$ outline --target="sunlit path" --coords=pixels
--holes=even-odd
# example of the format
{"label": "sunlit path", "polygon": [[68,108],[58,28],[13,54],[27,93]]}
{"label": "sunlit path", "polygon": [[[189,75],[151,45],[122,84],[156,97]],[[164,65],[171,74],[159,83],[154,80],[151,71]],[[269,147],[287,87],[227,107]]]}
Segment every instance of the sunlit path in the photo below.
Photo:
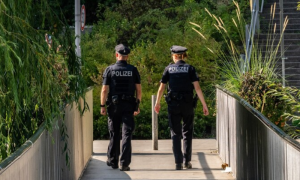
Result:
{"label": "sunlit path", "polygon": [[217,180],[234,179],[231,174],[223,173],[221,166],[222,162],[217,153],[216,152],[216,139],[193,139],[193,150],[192,161],[193,169],[176,171],[175,168],[174,158],[172,152],[171,140],[159,140],[159,150],[156,151],[152,150],[152,140],[135,140],[132,142],[133,148],[133,153],[132,162],[130,166],[131,171],[123,172],[118,169],[114,170],[106,165],[106,154],[108,143],[108,141],[94,141],[93,155],[81,179],[84,180],[126,180],[131,179],[135,180],[152,179],[170,179],[174,180],[185,179],[195,179],[202,180],[206,179],[213,180]]}

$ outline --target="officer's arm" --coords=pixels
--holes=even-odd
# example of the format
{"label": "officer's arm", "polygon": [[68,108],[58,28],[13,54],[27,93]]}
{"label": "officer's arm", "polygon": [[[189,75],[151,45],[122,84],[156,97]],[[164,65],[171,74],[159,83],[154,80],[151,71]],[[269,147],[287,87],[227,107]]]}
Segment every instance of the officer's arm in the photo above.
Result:
{"label": "officer's arm", "polygon": [[158,90],[157,95],[156,104],[160,104],[160,101],[162,97],[163,93],[165,89],[166,84],[162,83],[160,83],[160,86]]}
{"label": "officer's arm", "polygon": [[156,98],[155,108],[154,108],[156,113],[158,114],[160,110],[161,105],[160,107],[160,101],[162,97],[163,93],[165,89],[166,84],[162,83],[161,82],[157,95],[157,100]]}
{"label": "officer's arm", "polygon": [[102,86],[101,95],[101,105],[105,105],[109,90],[109,85],[104,85]]}
{"label": "officer's arm", "polygon": [[196,92],[201,102],[203,107],[204,115],[208,115],[209,114],[207,106],[205,101],[204,96],[201,89],[198,81],[194,81],[193,84]]}
{"label": "officer's arm", "polygon": [[138,98],[141,103],[142,94],[142,91],[141,84],[135,84],[136,88],[137,98],[137,100]]}

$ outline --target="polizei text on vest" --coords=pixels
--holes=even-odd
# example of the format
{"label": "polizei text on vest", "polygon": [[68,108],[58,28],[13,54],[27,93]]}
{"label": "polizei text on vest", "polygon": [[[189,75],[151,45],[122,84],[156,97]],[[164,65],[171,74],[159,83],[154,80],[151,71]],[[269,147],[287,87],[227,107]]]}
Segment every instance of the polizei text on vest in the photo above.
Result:
{"label": "polizei text on vest", "polygon": [[168,71],[169,69],[169,73],[188,73],[188,69],[190,68],[187,67],[169,67]]}
{"label": "polizei text on vest", "polygon": [[132,71],[112,71],[112,75],[115,76],[132,76]]}

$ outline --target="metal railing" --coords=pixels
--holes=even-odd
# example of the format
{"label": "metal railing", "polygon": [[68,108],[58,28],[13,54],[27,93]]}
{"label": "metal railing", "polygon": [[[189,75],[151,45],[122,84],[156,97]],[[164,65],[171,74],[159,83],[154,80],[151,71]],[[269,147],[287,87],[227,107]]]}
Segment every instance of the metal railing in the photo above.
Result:
{"label": "metal railing", "polygon": [[[74,102],[73,106],[69,105],[65,108],[65,124],[67,128],[68,140],[68,150],[70,158],[70,167],[67,167],[65,159],[67,158],[62,153],[65,146],[65,141],[63,141],[59,129],[53,130],[50,135],[45,129],[44,123],[31,138],[15,152],[10,156],[0,163],[0,179],[5,180],[74,180],[79,178],[83,170],[87,164],[92,154],[93,142],[93,102],[92,89],[90,89],[86,94],[86,101],[90,108],[81,116]],[[83,101],[81,100],[81,104],[83,108]]]}
{"label": "metal railing", "polygon": [[280,44],[281,52],[282,68],[282,84],[284,88],[286,86],[285,79],[285,60],[287,60],[287,57],[285,57],[285,45],[284,41],[285,42],[284,32],[283,28],[284,30],[284,25],[283,12],[284,14],[283,9],[284,9],[283,0],[279,0],[280,12],[280,34],[283,34]]}
{"label": "metal railing", "polygon": [[243,73],[247,72],[249,69],[251,56],[253,44],[253,40],[257,29],[259,29],[259,12],[262,13],[263,10],[264,0],[262,0],[260,11],[259,8],[259,0],[252,0],[252,6],[251,4],[252,9],[251,14],[251,23],[249,28],[249,25],[246,25],[246,32],[245,30],[246,36],[246,52],[244,64],[243,71]]}
{"label": "metal railing", "polygon": [[222,160],[230,166],[234,177],[238,180],[298,180],[300,176],[300,143],[291,138],[259,112],[248,104],[245,100],[217,86],[217,141],[219,154]]}

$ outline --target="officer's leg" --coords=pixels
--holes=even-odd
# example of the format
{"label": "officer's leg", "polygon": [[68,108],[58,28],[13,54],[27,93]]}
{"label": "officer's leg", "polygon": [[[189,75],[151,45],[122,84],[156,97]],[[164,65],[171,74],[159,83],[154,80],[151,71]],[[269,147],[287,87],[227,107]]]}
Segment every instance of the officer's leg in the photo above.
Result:
{"label": "officer's leg", "polygon": [[171,132],[171,136],[173,144],[173,151],[175,159],[175,163],[178,164],[184,163],[183,162],[183,156],[181,148],[181,140],[182,134],[181,129],[182,127],[181,122],[182,116],[180,110],[180,108],[175,106],[168,106],[168,110],[169,124]]}
{"label": "officer's leg", "polygon": [[118,166],[120,150],[120,124],[121,120],[119,114],[118,116],[118,112],[115,111],[117,107],[116,106],[112,106],[108,108],[108,125],[110,137],[110,141],[109,143],[107,155],[108,157],[108,162],[115,166],[116,167]]}
{"label": "officer's leg", "polygon": [[194,128],[193,124],[194,116],[194,110],[192,106],[192,104],[186,104],[183,114],[183,125],[182,129],[183,139],[183,144],[184,158],[184,162],[186,163],[190,161],[191,161],[192,147],[193,130]]}
{"label": "officer's leg", "polygon": [[120,165],[123,166],[129,166],[129,165],[131,162],[131,157],[132,149],[131,142],[132,138],[132,134],[134,130],[135,126],[133,115],[133,110],[134,108],[132,104],[127,104],[127,107],[123,114],[122,119],[123,124],[122,125],[122,150],[120,160]]}

